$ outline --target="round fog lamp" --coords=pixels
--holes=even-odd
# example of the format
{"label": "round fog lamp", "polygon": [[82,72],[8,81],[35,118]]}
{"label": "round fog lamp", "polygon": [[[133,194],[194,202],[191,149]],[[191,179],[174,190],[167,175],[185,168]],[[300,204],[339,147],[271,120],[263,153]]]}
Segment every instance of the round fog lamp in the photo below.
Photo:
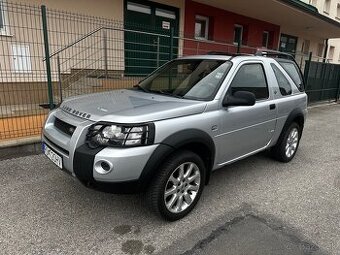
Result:
{"label": "round fog lamp", "polygon": [[110,162],[106,160],[98,160],[94,165],[94,169],[97,173],[102,175],[110,173],[113,169],[113,164]]}

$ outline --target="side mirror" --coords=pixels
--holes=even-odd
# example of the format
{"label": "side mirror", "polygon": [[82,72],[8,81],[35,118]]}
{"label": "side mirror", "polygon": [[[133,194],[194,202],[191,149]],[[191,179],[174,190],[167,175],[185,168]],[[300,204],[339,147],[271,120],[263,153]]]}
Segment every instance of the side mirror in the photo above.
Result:
{"label": "side mirror", "polygon": [[252,106],[255,104],[256,100],[255,94],[251,92],[245,91],[237,91],[232,95],[228,95],[224,98],[223,102],[223,106]]}

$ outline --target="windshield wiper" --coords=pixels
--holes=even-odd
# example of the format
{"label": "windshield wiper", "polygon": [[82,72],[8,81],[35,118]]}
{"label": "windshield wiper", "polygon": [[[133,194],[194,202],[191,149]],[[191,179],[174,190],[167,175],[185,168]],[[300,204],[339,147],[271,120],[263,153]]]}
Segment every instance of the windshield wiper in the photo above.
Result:
{"label": "windshield wiper", "polygon": [[159,94],[173,97],[180,98],[181,98],[182,100],[183,96],[181,96],[167,92],[160,90],[151,90],[148,92]]}
{"label": "windshield wiper", "polygon": [[150,93],[150,90],[147,89],[143,87],[138,84],[134,85],[133,87],[138,89],[146,93]]}

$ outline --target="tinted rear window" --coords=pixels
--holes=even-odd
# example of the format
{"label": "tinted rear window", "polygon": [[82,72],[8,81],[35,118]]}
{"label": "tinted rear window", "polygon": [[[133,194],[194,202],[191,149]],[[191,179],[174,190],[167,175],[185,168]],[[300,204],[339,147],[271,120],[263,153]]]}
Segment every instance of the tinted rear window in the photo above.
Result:
{"label": "tinted rear window", "polygon": [[292,79],[300,91],[303,91],[304,89],[303,81],[300,73],[299,72],[298,68],[294,63],[288,62],[278,61],[279,63],[289,75]]}

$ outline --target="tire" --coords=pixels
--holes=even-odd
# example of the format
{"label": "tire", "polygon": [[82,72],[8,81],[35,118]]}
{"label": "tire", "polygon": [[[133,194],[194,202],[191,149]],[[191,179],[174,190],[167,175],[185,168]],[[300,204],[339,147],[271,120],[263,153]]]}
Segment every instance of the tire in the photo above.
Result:
{"label": "tire", "polygon": [[[158,175],[152,180],[149,188],[146,193],[147,202],[154,212],[166,220],[171,221],[175,221],[180,219],[190,213],[197,203],[203,191],[205,183],[206,169],[203,161],[198,155],[190,151],[182,150],[171,156],[163,163],[158,171]],[[167,196],[165,193],[166,189],[168,192]]]}
{"label": "tire", "polygon": [[280,136],[278,141],[276,145],[272,148],[271,153],[274,159],[278,160],[278,161],[286,163],[291,161],[294,157],[298,149],[299,144],[302,132],[302,130],[300,126],[295,122],[293,122],[289,127],[284,130]]}

